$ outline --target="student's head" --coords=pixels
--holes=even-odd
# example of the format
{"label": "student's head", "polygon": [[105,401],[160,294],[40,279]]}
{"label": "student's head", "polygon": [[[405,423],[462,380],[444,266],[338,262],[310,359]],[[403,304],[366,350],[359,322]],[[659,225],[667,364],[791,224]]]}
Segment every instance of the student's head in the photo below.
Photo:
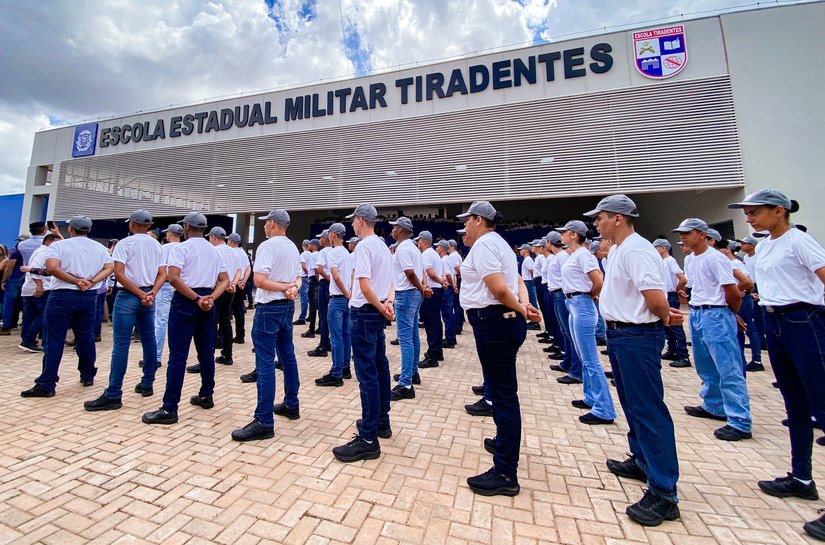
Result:
{"label": "student's head", "polygon": [[798,202],[789,198],[783,193],[775,189],[764,189],[747,195],[743,201],[729,204],[728,208],[734,209],[739,208],[743,209],[748,224],[756,231],[767,231],[772,232],[783,229],[787,229],[790,225],[790,214],[798,211],[800,207]]}

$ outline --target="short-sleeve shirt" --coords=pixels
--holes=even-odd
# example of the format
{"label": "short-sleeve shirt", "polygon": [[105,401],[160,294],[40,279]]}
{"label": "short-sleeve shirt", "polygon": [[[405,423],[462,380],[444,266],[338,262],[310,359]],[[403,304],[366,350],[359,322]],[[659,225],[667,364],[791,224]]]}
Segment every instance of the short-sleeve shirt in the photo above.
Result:
{"label": "short-sleeve shirt", "polygon": [[165,266],[168,264],[169,255],[174,247],[180,244],[180,242],[169,242],[161,246],[162,253],[161,260],[162,265]]}
{"label": "short-sleeve shirt", "polygon": [[589,276],[589,273],[599,269],[597,259],[584,247],[580,247],[570,255],[561,268],[562,286],[563,292],[567,294],[579,292],[580,293],[589,293],[593,287],[592,281]]}
{"label": "short-sleeve shirt", "polygon": [[231,248],[235,254],[237,262],[237,266],[240,271],[240,281],[242,281],[248,267],[250,267],[250,264],[248,255],[244,249],[240,247]]}
{"label": "short-sleeve shirt", "polygon": [[[52,276],[43,276],[30,272],[26,274],[24,283],[21,290],[21,296],[26,297],[33,296],[36,289],[36,284],[35,279],[40,280],[43,286],[44,291],[50,290]],[[41,245],[32,254],[29,258],[28,266],[38,269],[44,269],[48,247]]]}
{"label": "short-sleeve shirt", "polygon": [[[107,263],[112,263],[112,259],[105,246],[85,236],[76,236],[71,238],[53,242],[48,248],[47,260],[53,258],[58,259],[62,270],[77,278],[91,278],[99,273]],[[79,290],[77,286],[54,277],[52,284],[52,290],[65,289]],[[98,282],[91,287],[89,291],[96,291],[100,286],[102,282]]]}
{"label": "short-sleeve shirt", "polygon": [[442,266],[443,275],[446,277],[452,277],[454,280],[455,272],[452,266],[452,262],[449,257],[449,255],[445,255],[440,257],[441,262]]}
{"label": "short-sleeve shirt", "polygon": [[[308,271],[311,271],[310,267],[311,251],[305,250],[300,253],[300,262],[306,264]],[[303,272],[303,268],[301,268],[301,277],[305,279],[308,275],[308,272]]]}
{"label": "short-sleeve shirt", "polygon": [[159,268],[162,264],[162,248],[158,241],[147,234],[136,234],[119,241],[112,252],[112,261],[124,264],[124,275],[138,287],[150,287],[154,284]]}
{"label": "short-sleeve shirt", "polygon": [[525,281],[529,281],[533,279],[534,275],[534,262],[533,258],[528,255],[524,259],[521,266],[521,276]]}
{"label": "short-sleeve shirt", "polygon": [[317,277],[316,268],[318,256],[319,252],[315,251],[316,252],[310,252],[306,257],[306,264],[308,272],[307,274],[308,278]]}
{"label": "short-sleeve shirt", "polygon": [[823,286],[816,275],[815,271],[825,266],[825,251],[811,235],[791,227],[786,233],[774,239],[768,238],[759,243],[756,247],[755,279],[759,286],[760,306],[777,306],[798,303],[805,303],[823,306]]}
{"label": "short-sleeve shirt", "polygon": [[[282,235],[270,237],[258,246],[253,272],[266,275],[268,279],[278,282],[285,283],[295,282],[300,264],[300,257],[296,245],[288,238]],[[256,304],[286,299],[286,293],[278,291],[270,291],[257,287],[255,298]]]}
{"label": "short-sleeve shirt", "polygon": [[355,281],[352,288],[352,293],[349,303],[350,308],[360,308],[369,303],[360,288],[359,278],[369,278],[372,289],[380,301],[385,301],[389,295],[392,273],[392,255],[383,240],[375,235],[369,235],[361,240],[356,247],[353,255],[354,261]]}
{"label": "short-sleeve shirt", "polygon": [[393,282],[396,291],[404,291],[416,289],[406,276],[405,271],[412,270],[416,277],[423,282],[424,272],[422,261],[422,255],[412,240],[408,239],[398,244],[395,252],[392,257],[393,269]]}
{"label": "short-sleeve shirt", "polygon": [[19,268],[25,264],[25,259],[23,255],[18,248],[19,244],[9,251],[9,260],[15,260],[15,263],[11,272],[8,279],[10,280],[14,280],[22,278],[25,274]]}
{"label": "short-sleeve shirt", "polygon": [[507,287],[518,297],[518,266],[516,255],[505,240],[497,232],[488,232],[477,239],[464,260],[461,267],[462,287],[460,294],[460,306],[465,309],[478,309],[500,304],[499,300],[495,297],[484,282],[484,278],[494,273],[503,273]]}
{"label": "short-sleeve shirt", "polygon": [[663,272],[665,284],[665,288],[667,292],[675,292],[678,286],[679,280],[677,275],[685,274],[677,262],[673,257],[668,255],[662,260]]}
{"label": "short-sleeve shirt", "polygon": [[660,319],[650,311],[641,292],[654,289],[665,292],[661,264],[662,259],[651,243],[637,233],[633,233],[619,244],[615,245],[609,250],[608,257],[604,260],[605,278],[599,301],[599,309],[605,320],[639,324],[656,322]]}
{"label": "short-sleeve shirt", "polygon": [[20,242],[17,246],[18,249],[23,258],[21,265],[29,265],[29,261],[35,250],[42,246],[44,237],[43,235],[35,235],[28,239]]}
{"label": "short-sleeve shirt", "polygon": [[723,286],[737,283],[733,275],[733,266],[728,258],[712,247],[708,247],[706,251],[698,255],[694,253],[692,258],[685,265],[686,276],[692,280],[692,287],[690,304],[694,306],[705,305],[723,306],[727,304]]}
{"label": "short-sleeve shirt", "polygon": [[[330,271],[328,261],[329,254],[333,248],[328,246],[321,249],[317,254],[316,269],[319,265],[323,267],[323,272],[329,275]],[[320,278],[323,280],[323,277]]]}
{"label": "short-sleeve shirt", "polygon": [[431,246],[422,252],[422,259],[424,274],[426,277],[429,287],[434,288],[442,288],[441,282],[433,279],[427,274],[426,270],[432,268],[436,276],[442,277],[442,268],[440,257],[436,251]]}
{"label": "short-sleeve shirt", "polygon": [[331,269],[336,268],[339,276],[348,292],[352,290],[352,257],[349,251],[343,246],[335,246],[327,255],[327,263],[330,269],[330,295],[344,295],[341,291],[337,284],[333,279]]}
{"label": "short-sleeve shirt", "polygon": [[546,263],[544,279],[545,279],[549,290],[554,291],[563,288],[561,268],[570,256],[566,251],[560,251],[551,258]]}
{"label": "short-sleeve shirt", "polygon": [[198,237],[190,238],[174,247],[171,251],[166,266],[181,269],[180,278],[187,286],[193,289],[202,288],[214,288],[217,282],[218,277],[221,272],[227,272],[227,268],[217,248],[204,238]]}
{"label": "short-sleeve shirt", "polygon": [[460,274],[460,269],[457,273],[455,268],[458,267],[462,264],[463,259],[458,251],[455,251],[449,254],[448,254],[451,261],[451,264],[453,268],[454,274]]}
{"label": "short-sleeve shirt", "polygon": [[225,266],[230,282],[234,279],[239,267],[237,256],[233,248],[224,243],[214,246],[218,251]]}
{"label": "short-sleeve shirt", "polygon": [[547,257],[542,254],[538,254],[534,260],[534,264],[533,277],[536,278],[543,277],[546,264]]}

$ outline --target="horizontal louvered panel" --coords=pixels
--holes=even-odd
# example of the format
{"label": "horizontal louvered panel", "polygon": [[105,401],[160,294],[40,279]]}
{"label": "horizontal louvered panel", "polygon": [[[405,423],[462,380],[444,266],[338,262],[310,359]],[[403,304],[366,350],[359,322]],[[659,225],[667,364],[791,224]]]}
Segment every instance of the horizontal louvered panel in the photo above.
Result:
{"label": "horizontal louvered panel", "polygon": [[[615,191],[638,192],[737,187],[744,183],[729,77],[722,77],[625,89],[387,121],[77,159],[61,164],[55,216],[62,219],[80,211],[94,218],[124,217],[137,207],[149,207],[156,215],[176,215],[195,208],[213,212],[255,212],[278,206],[293,210],[346,208],[363,201],[396,206],[419,204],[599,195]],[[551,157],[553,163],[541,165],[541,159]],[[467,170],[455,171],[456,165],[466,165]]]}

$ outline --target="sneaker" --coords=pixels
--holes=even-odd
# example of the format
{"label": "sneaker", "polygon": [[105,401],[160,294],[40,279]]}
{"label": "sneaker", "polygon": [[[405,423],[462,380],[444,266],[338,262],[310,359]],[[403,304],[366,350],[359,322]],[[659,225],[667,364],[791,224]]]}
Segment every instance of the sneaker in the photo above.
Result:
{"label": "sneaker", "polygon": [[360,436],[356,434],[353,440],[344,445],[332,448],[332,452],[336,459],[342,462],[349,463],[361,460],[377,459],[381,453],[379,443],[377,439],[373,440],[370,444]]}
{"label": "sneaker", "polygon": [[564,355],[560,352],[555,352],[549,355],[548,354],[548,359],[554,360],[555,361],[560,361],[564,359]]}
{"label": "sneaker", "polygon": [[554,371],[561,372],[565,372],[564,368],[557,364],[552,364],[551,366],[550,364],[550,369]]}
{"label": "sneaker", "polygon": [[284,403],[279,403],[274,405],[274,409],[273,412],[275,415],[284,416],[291,420],[295,420],[300,418],[299,408],[291,409],[287,408]]}
{"label": "sneaker", "polygon": [[399,346],[400,344],[399,340],[398,339],[394,339],[390,341],[390,344],[395,346]]}
{"label": "sneaker", "polygon": [[444,341],[442,344],[442,348],[449,349],[453,349],[456,347],[456,343],[454,342],[448,342]]}
{"label": "sneaker", "polygon": [[415,391],[413,387],[405,387],[400,385],[396,385],[391,391],[390,401],[395,401],[403,399],[415,399]]}
{"label": "sneaker", "polygon": [[540,330],[541,328],[540,324],[534,322],[532,323],[528,323],[527,326],[527,330]]}
{"label": "sneaker", "polygon": [[606,350],[603,350],[599,352],[603,355],[607,355],[610,353]]}
{"label": "sneaker", "polygon": [[572,406],[576,408],[583,409],[590,409],[593,407],[592,406],[588,404],[583,400],[573,400],[571,403]]}
{"label": "sneaker", "polygon": [[[415,385],[420,385],[421,383],[420,374],[417,372],[412,375],[412,384]],[[397,383],[400,379],[401,374],[397,374],[393,375],[393,380]]]}
{"label": "sneaker", "polygon": [[231,438],[236,441],[241,442],[256,440],[269,439],[274,437],[274,429],[270,427],[266,427],[254,420],[242,428],[234,430],[231,434]]}
{"label": "sneaker", "polygon": [[426,358],[419,362],[418,367],[421,369],[440,367],[438,361],[427,358]]}
{"label": "sneaker", "polygon": [[80,384],[85,387],[89,387],[94,385],[94,380],[92,379],[85,379],[81,378],[80,380]]}
{"label": "sneaker", "polygon": [[[803,529],[810,535],[818,540],[825,541],[825,513],[819,519],[812,521],[807,522],[803,525]],[[819,509],[817,513],[825,512],[823,509]]]}
{"label": "sneaker", "polygon": [[553,353],[561,351],[556,347],[554,346],[549,346],[542,349],[544,353]]}
{"label": "sneaker", "polygon": [[807,500],[817,501],[819,498],[815,483],[813,481],[809,484],[803,483],[789,474],[787,476],[778,478],[771,481],[766,480],[757,482],[760,489],[767,494],[775,497],[782,498],[795,497]]}
{"label": "sneaker", "polygon": [[765,369],[764,365],[760,362],[756,362],[752,361],[746,367],[746,371],[749,372],[754,372],[765,371]]}
{"label": "sneaker", "polygon": [[688,358],[681,358],[670,362],[669,366],[675,368],[685,368],[693,366]]}
{"label": "sneaker", "polygon": [[204,409],[210,409],[214,407],[214,404],[212,396],[204,397],[197,395],[190,398],[190,404],[200,407]]}
{"label": "sneaker", "polygon": [[511,478],[499,473],[494,467],[481,474],[467,478],[467,485],[476,493],[486,496],[504,495],[505,496],[514,496],[519,493],[520,487],[515,477]]}
{"label": "sneaker", "polygon": [[17,346],[21,349],[25,351],[33,353],[42,352],[43,350],[36,343],[34,344],[22,343],[22,342]]}
{"label": "sneaker", "polygon": [[495,455],[495,450],[496,438],[484,438],[483,443],[485,450],[491,454]]}
{"label": "sneaker", "polygon": [[343,386],[343,379],[339,377],[335,377],[328,373],[319,379],[315,379],[315,384],[319,386],[326,387],[339,387]]}
{"label": "sneaker", "polygon": [[[392,430],[390,424],[384,425],[379,424],[377,430],[377,437],[384,439],[388,439],[392,437]],[[357,428],[360,428],[363,419],[357,419],[356,424]]]}
{"label": "sneaker", "polygon": [[666,352],[661,355],[661,359],[664,360],[674,361],[679,359],[681,359],[674,354],[675,353],[670,352]]}
{"label": "sneaker", "polygon": [[477,416],[493,416],[494,409],[492,405],[487,402],[485,398],[480,398],[476,403],[470,404],[465,405],[465,409],[470,415]]}
{"label": "sneaker", "polygon": [[228,365],[233,365],[234,362],[232,357],[225,357],[221,355],[215,358],[215,363],[219,364]]}
{"label": "sneaker", "polygon": [[484,394],[484,388],[483,384],[478,386],[472,386],[471,389],[473,394],[483,396]]}
{"label": "sneaker", "polygon": [[196,373],[200,373],[201,369],[200,363],[189,366],[187,366],[186,369],[187,373],[192,373],[192,374]]}
{"label": "sneaker", "polygon": [[745,439],[752,439],[752,432],[747,432],[736,429],[729,425],[725,425],[724,427],[714,430],[715,437],[721,440],[730,441],[737,441]]}
{"label": "sneaker", "polygon": [[38,386],[34,386],[28,390],[21,392],[21,397],[28,398],[32,398],[43,397],[41,398],[49,397],[53,397],[55,394],[55,392],[44,389]]}
{"label": "sneaker", "polygon": [[113,410],[121,409],[122,405],[121,400],[112,399],[107,397],[103,394],[98,398],[94,400],[85,402],[84,405],[85,410],[91,412]]}
{"label": "sneaker", "polygon": [[550,338],[544,337],[542,337],[537,341],[541,344],[552,344],[553,340]]}
{"label": "sneaker", "polygon": [[142,397],[148,397],[153,395],[153,388],[144,386],[139,382],[135,387],[134,392],[142,395]]}
{"label": "sneaker", "polygon": [[233,339],[233,343],[236,344],[245,344],[245,339],[243,338],[236,337],[234,338]]}
{"label": "sneaker", "polygon": [[300,335],[303,338],[314,338],[315,336],[315,334],[311,330],[305,332]]}
{"label": "sneaker", "polygon": [[305,319],[298,319],[293,322],[293,325],[298,326],[307,324]]}
{"label": "sneaker", "polygon": [[327,357],[328,355],[327,351],[319,347],[316,347],[316,348],[312,350],[307,352],[308,357]]}
{"label": "sneaker", "polygon": [[608,425],[614,423],[614,419],[605,419],[597,416],[592,413],[593,412],[589,412],[579,417],[579,421],[586,424],[591,425]]}
{"label": "sneaker", "polygon": [[628,517],[641,525],[650,527],[659,525],[664,521],[673,521],[680,518],[680,514],[678,505],[667,500],[656,496],[647,489],[642,499],[635,504],[628,506],[626,513]]}
{"label": "sneaker", "polygon": [[647,482],[647,474],[640,468],[636,462],[636,457],[633,455],[629,455],[629,458],[623,462],[618,460],[608,459],[606,463],[608,470],[615,475],[619,477],[629,478],[645,482]]}
{"label": "sneaker", "polygon": [[241,382],[246,383],[253,383],[257,382],[257,372],[258,371],[254,370],[250,373],[241,375],[240,378]]}
{"label": "sneaker", "polygon": [[550,333],[547,331],[543,331],[535,335],[538,338],[546,338],[550,337]]}
{"label": "sneaker", "polygon": [[604,371],[604,374],[605,378],[610,379],[614,379],[615,377],[613,372],[611,371]]}
{"label": "sneaker", "polygon": [[352,373],[350,368],[344,368],[342,372],[342,378],[347,380],[352,378]]}
{"label": "sneaker", "polygon": [[[157,369],[161,368],[162,367],[162,363],[160,360],[160,358],[158,358],[157,365]],[[144,366],[144,360],[139,360],[138,365],[141,368],[145,367]]]}
{"label": "sneaker", "polygon": [[161,408],[161,409],[151,412],[145,413],[142,417],[142,421],[147,424],[155,424],[170,425],[178,422],[177,414],[169,412]]}
{"label": "sneaker", "polygon": [[582,380],[578,378],[573,377],[570,375],[564,375],[566,376],[559,377],[556,379],[558,383],[565,384],[581,384]]}
{"label": "sneaker", "polygon": [[711,413],[700,406],[685,406],[684,409],[686,413],[690,416],[699,418],[703,418],[721,421],[726,421],[727,417],[723,415],[719,416]]}

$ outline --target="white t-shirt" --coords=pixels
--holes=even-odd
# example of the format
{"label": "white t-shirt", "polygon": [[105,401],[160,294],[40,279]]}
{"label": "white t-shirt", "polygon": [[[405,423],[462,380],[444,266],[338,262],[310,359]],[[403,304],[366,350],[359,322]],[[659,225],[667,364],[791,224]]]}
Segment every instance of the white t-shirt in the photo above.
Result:
{"label": "white t-shirt", "polygon": [[449,255],[445,255],[440,257],[442,268],[443,275],[446,277],[452,277],[455,281],[455,274],[454,270],[452,266],[452,261],[449,257]]}
{"label": "white t-shirt", "polygon": [[158,241],[147,234],[135,234],[119,241],[114,248],[112,255],[113,262],[124,263],[124,275],[138,287],[150,287],[154,285],[159,269],[162,264],[162,248]]}
{"label": "white t-shirt", "polygon": [[531,281],[534,277],[534,273],[535,263],[533,259],[529,255],[523,258],[521,269],[521,275],[525,282]]}
{"label": "white t-shirt", "polygon": [[248,255],[244,249],[240,247],[235,247],[231,249],[235,252],[237,266],[240,271],[239,281],[243,281],[243,278],[247,270],[250,266]]}
{"label": "white t-shirt", "polygon": [[422,261],[424,272],[424,276],[426,277],[429,287],[434,288],[442,288],[440,281],[433,280],[427,273],[427,269],[432,268],[436,276],[441,277],[443,268],[441,264],[440,257],[436,251],[431,246],[422,252]]}
{"label": "white t-shirt", "polygon": [[412,289],[416,289],[407,277],[404,271],[411,270],[423,283],[424,271],[422,261],[422,255],[412,240],[408,239],[400,243],[396,248],[395,252],[392,257],[393,271],[393,282],[396,291],[406,291]]}
{"label": "white t-shirt", "polygon": [[[262,273],[269,279],[277,282],[288,283],[295,282],[300,264],[300,256],[294,243],[285,236],[272,236],[258,246],[253,271],[257,273]],[[255,303],[266,303],[276,300],[286,299],[286,293],[279,291],[269,291],[257,286],[255,297]]]}
{"label": "white t-shirt", "polygon": [[533,277],[536,278],[543,277],[546,265],[546,261],[547,257],[542,254],[537,254],[534,263]]}
{"label": "white t-shirt", "polygon": [[745,254],[742,259],[744,265],[746,270],[747,270],[749,275],[752,279],[755,278],[755,267],[757,260],[756,253],[752,256]]}
{"label": "white t-shirt", "polygon": [[651,243],[637,233],[633,233],[620,244],[614,245],[609,251],[607,259],[602,261],[605,268],[605,278],[599,301],[599,309],[605,320],[639,324],[655,322],[660,319],[648,309],[642,291],[657,289],[665,292],[661,265],[662,259]]}
{"label": "white t-shirt", "polygon": [[568,294],[577,292],[584,293],[588,293],[593,289],[593,284],[588,274],[595,270],[599,270],[598,262],[586,247],[580,247],[570,255],[561,267],[562,287],[564,293]]}
{"label": "white t-shirt", "polygon": [[518,297],[518,265],[516,256],[506,241],[497,232],[488,232],[477,239],[464,260],[461,267],[462,287],[460,294],[460,306],[465,309],[478,309],[501,304],[484,282],[484,278],[494,273],[502,273],[509,289]]}
{"label": "white t-shirt", "polygon": [[170,252],[166,266],[180,269],[180,278],[189,288],[214,288],[218,277],[221,272],[227,272],[227,268],[218,249],[204,238],[198,236],[189,239],[175,246]]}
{"label": "white t-shirt", "polygon": [[[332,250],[332,247],[328,246],[321,249],[317,254],[316,267],[321,266],[323,267],[323,272],[329,275],[329,267],[328,262],[329,254]],[[320,281],[325,279],[319,275]]]}
{"label": "white t-shirt", "polygon": [[545,287],[548,286],[549,274],[549,269],[552,263],[555,258],[554,254],[551,253],[546,256],[541,256],[545,258],[544,259],[540,266],[541,273],[539,274],[539,267],[538,262],[534,271],[534,276],[538,275],[541,279],[542,283]]}
{"label": "white t-shirt", "polygon": [[[304,251],[300,253],[300,262],[307,265],[307,271],[311,271],[310,265],[310,261],[312,253],[308,250],[304,250]],[[302,279],[308,277],[308,273],[303,271],[303,268],[301,268],[302,273],[301,274]]]}
{"label": "white t-shirt", "polygon": [[813,237],[795,228],[791,229],[776,239],[767,238],[756,246],[756,254],[755,279],[759,286],[760,306],[779,306],[802,302],[814,305],[823,305],[823,286],[814,272],[825,265],[825,251]]}
{"label": "white t-shirt", "polygon": [[456,271],[455,267],[459,267],[462,263],[463,259],[458,251],[451,252],[453,253],[448,254],[450,258],[454,273],[452,274],[460,274],[460,270]]}
{"label": "white t-shirt", "polygon": [[745,275],[749,278],[752,278],[751,274],[744,263],[739,260],[734,258],[734,259],[730,260],[732,266],[734,270],[739,270]]}
{"label": "white t-shirt", "polygon": [[169,255],[174,247],[180,244],[180,242],[169,242],[161,246],[162,253],[161,260],[162,265],[167,265],[168,261]]}
{"label": "white t-shirt", "polygon": [[[76,236],[71,238],[53,242],[48,248],[46,259],[58,259],[62,270],[78,278],[91,278],[100,272],[106,264],[113,262],[105,246],[85,236]],[[57,278],[53,278],[51,290],[67,289],[78,290],[77,286]],[[91,287],[89,291],[96,291],[100,286],[102,282],[98,282]]]}
{"label": "white t-shirt", "polygon": [[233,248],[229,247],[226,243],[215,246],[218,251],[225,266],[230,282],[233,281],[238,271],[238,263],[237,256]]}
{"label": "white t-shirt", "polygon": [[[44,276],[28,272],[25,276],[25,280],[21,290],[21,296],[26,297],[32,297],[36,289],[35,279],[40,280],[43,286],[44,291],[51,290],[51,282],[53,277],[49,276]],[[40,245],[29,257],[28,266],[34,268],[41,269],[45,268],[45,264],[48,247],[44,245]]]}
{"label": "white t-shirt", "polygon": [[310,278],[317,277],[316,268],[318,256],[319,252],[315,251],[309,253],[306,257],[306,262],[308,273],[308,279]]}
{"label": "white t-shirt", "polygon": [[563,288],[561,269],[565,262],[569,259],[570,255],[565,251],[560,251],[551,258],[547,263],[545,270],[545,277],[548,289],[554,291]]}
{"label": "white t-shirt", "polygon": [[733,266],[730,260],[712,247],[708,247],[706,251],[698,255],[694,253],[692,258],[685,263],[686,276],[692,280],[692,288],[690,304],[694,306],[705,305],[723,306],[727,304],[723,286],[737,283],[733,275]]}
{"label": "white t-shirt", "polygon": [[385,301],[389,295],[392,276],[392,255],[383,240],[375,235],[369,235],[361,240],[356,247],[353,254],[354,262],[355,279],[349,304],[350,308],[359,308],[370,304],[360,289],[359,278],[369,278],[372,289],[380,301]]}
{"label": "white t-shirt", "polygon": [[677,261],[671,256],[669,255],[662,259],[663,275],[665,283],[665,288],[668,293],[675,292],[678,286],[679,278],[676,276],[685,272],[679,266]]}
{"label": "white t-shirt", "polygon": [[327,256],[327,264],[330,269],[330,295],[344,295],[339,288],[337,284],[333,279],[331,269],[336,268],[338,272],[339,276],[347,290],[351,292],[352,286],[352,257],[349,251],[343,246],[332,247]]}

